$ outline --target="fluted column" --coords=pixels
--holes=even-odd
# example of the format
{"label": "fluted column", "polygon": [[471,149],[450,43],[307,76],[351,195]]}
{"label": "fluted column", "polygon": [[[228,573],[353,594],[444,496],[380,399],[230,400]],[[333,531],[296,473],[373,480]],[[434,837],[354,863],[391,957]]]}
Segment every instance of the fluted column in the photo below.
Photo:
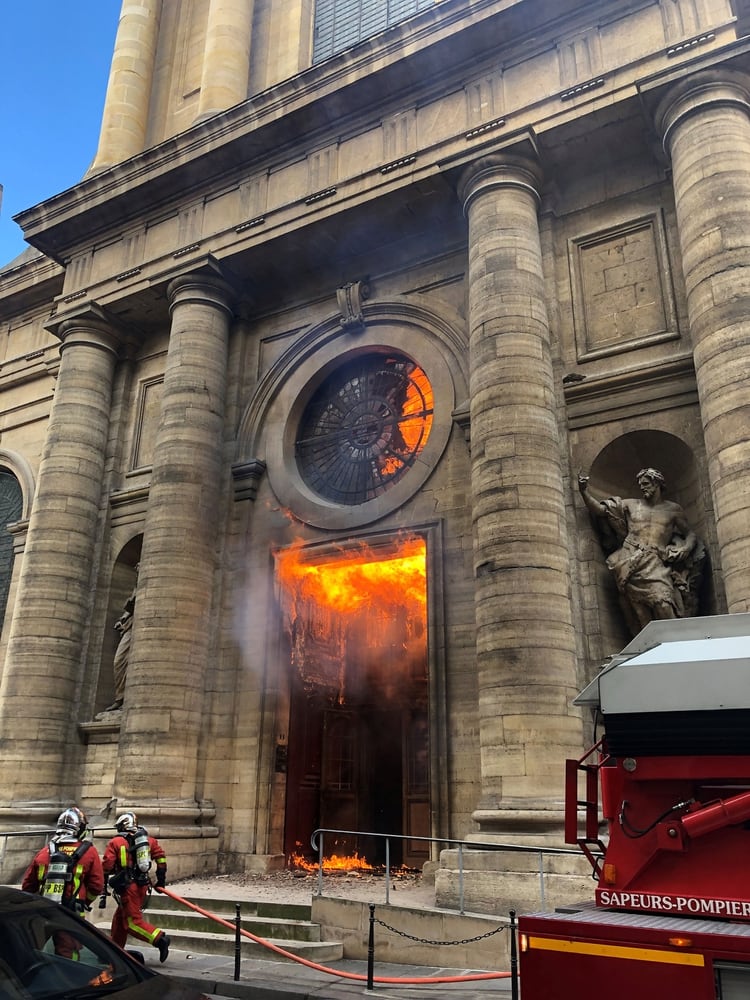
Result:
{"label": "fluted column", "polygon": [[145,147],[162,0],[123,0],[105,101],[98,150],[91,169],[95,171],[123,161],[143,151]]}
{"label": "fluted column", "polygon": [[50,819],[81,777],[71,765],[77,740],[75,727],[82,681],[84,632],[91,613],[94,559],[117,346],[114,333],[103,315],[93,309],[85,315],[63,321],[56,331],[62,342],[60,366],[30,518],[28,534],[0,692],[0,798],[5,806],[22,801],[36,804],[23,812],[27,824],[39,809],[39,821]]}
{"label": "fluted column", "polygon": [[223,425],[226,391],[228,339],[231,314],[229,289],[217,273],[207,270],[174,279],[168,287],[171,313],[171,328],[142,550],[125,696],[116,791],[119,807],[126,803],[153,813],[171,805],[189,810],[195,804],[197,752],[202,727],[204,683],[208,669],[222,478],[231,474],[223,465]]}
{"label": "fluted column", "polygon": [[706,73],[688,80],[672,90],[659,106],[656,117],[671,159],[676,211],[686,289],[688,315],[722,571],[729,612],[750,612],[750,445],[747,432],[750,425],[750,379],[747,372],[750,353],[750,79],[729,73]]}
{"label": "fluted column", "polygon": [[250,44],[253,8],[252,0],[210,0],[207,25],[198,113],[199,120],[227,109],[247,99],[250,61]]}
{"label": "fluted column", "polygon": [[464,175],[460,189],[469,225],[469,305],[472,489],[481,765],[481,801],[474,815],[483,831],[516,831],[523,836],[559,833],[563,792],[562,761],[567,754],[579,754],[581,743],[580,717],[570,704],[577,690],[560,442],[558,436],[538,219],[540,177],[535,164],[519,157],[495,156],[478,161]]}

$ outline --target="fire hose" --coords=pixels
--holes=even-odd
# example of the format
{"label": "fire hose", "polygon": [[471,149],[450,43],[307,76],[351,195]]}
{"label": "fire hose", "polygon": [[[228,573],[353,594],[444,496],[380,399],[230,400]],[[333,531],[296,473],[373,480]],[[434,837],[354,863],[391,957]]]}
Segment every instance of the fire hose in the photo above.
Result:
{"label": "fire hose", "polygon": [[[488,972],[484,973],[469,973],[460,976],[444,977],[374,977],[374,982],[385,984],[409,984],[414,985],[455,983],[510,978],[511,972]],[[368,977],[364,974],[341,971],[318,964],[298,956],[240,927],[240,934],[258,944],[282,956],[312,969],[341,978],[365,982]],[[235,931],[235,924],[181,897],[165,887],[156,887],[156,891],[225,927]]]}

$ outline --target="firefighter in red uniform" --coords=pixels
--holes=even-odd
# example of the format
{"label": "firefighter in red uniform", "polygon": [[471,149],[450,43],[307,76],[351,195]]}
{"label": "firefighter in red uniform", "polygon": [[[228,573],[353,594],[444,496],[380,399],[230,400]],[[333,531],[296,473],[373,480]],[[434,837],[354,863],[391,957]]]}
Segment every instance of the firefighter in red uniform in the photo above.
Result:
{"label": "firefighter in red uniform", "polygon": [[156,867],[156,886],[163,887],[166,882],[167,864],[164,851],[158,841],[139,825],[135,813],[127,812],[117,818],[115,828],[119,833],[107,843],[103,859],[103,867],[118,904],[111,924],[111,937],[120,947],[124,947],[128,934],[157,947],[162,964],[168,956],[170,940],[164,931],[144,920],[143,911],[152,883],[149,874],[153,862]]}
{"label": "firefighter in red uniform", "polygon": [[[105,885],[101,859],[92,842],[84,840],[88,822],[86,815],[78,807],[69,807],[58,816],[56,831],[49,844],[38,852],[27,869],[22,880],[22,889],[28,892],[38,893],[55,902],[80,914],[85,909],[90,911],[93,902],[102,891]],[[56,954],[69,958],[77,959],[78,943],[70,934],[59,932],[54,941]]]}

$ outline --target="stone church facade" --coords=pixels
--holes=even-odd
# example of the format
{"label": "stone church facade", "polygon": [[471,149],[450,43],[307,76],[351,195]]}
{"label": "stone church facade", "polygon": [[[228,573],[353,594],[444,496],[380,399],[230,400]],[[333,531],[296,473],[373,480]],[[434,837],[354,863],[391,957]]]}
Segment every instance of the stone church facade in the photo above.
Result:
{"label": "stone church facade", "polygon": [[[418,837],[561,845],[563,759],[583,753],[592,725],[571,703],[578,690],[630,635],[576,477],[583,470],[601,495],[632,496],[639,468],[657,467],[707,550],[700,614],[750,611],[750,11],[739,0],[201,0],[123,0],[97,156],[82,182],[17,217],[32,249],[0,270],[0,318],[5,336],[0,369],[0,472],[7,534],[0,698],[0,812],[5,830],[45,826],[72,800],[102,817],[132,806],[167,846],[172,874],[258,868],[307,851],[315,827],[349,831],[337,846],[378,859],[381,841],[359,832],[401,834],[397,859],[416,866],[438,853]],[[127,666],[122,706],[116,697],[113,668],[127,601]],[[486,905],[486,881],[466,888],[474,909]],[[5,862],[27,860],[23,840]]]}

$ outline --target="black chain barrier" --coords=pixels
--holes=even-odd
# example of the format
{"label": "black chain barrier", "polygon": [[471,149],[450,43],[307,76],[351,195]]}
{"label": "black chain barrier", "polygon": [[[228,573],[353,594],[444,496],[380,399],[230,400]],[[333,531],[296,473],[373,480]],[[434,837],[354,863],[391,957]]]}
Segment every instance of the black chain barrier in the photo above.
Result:
{"label": "black chain barrier", "polygon": [[515,957],[515,911],[510,910],[510,926],[501,925],[485,933],[469,938],[451,941],[439,940],[434,940],[418,937],[394,927],[375,917],[375,904],[369,904],[370,917],[369,924],[367,963],[367,992],[372,992],[374,983],[375,923],[396,935],[414,942],[430,946],[455,945],[468,945],[487,939],[506,930],[511,930],[511,971],[512,989],[511,1000],[518,1000],[518,987]]}
{"label": "black chain barrier", "polygon": [[475,943],[493,936],[508,929],[506,926],[501,926],[477,936],[453,941],[439,940],[433,940],[417,937],[408,933],[393,927],[381,920],[375,917],[374,922],[397,935],[415,942],[434,946],[449,945],[465,945]]}

